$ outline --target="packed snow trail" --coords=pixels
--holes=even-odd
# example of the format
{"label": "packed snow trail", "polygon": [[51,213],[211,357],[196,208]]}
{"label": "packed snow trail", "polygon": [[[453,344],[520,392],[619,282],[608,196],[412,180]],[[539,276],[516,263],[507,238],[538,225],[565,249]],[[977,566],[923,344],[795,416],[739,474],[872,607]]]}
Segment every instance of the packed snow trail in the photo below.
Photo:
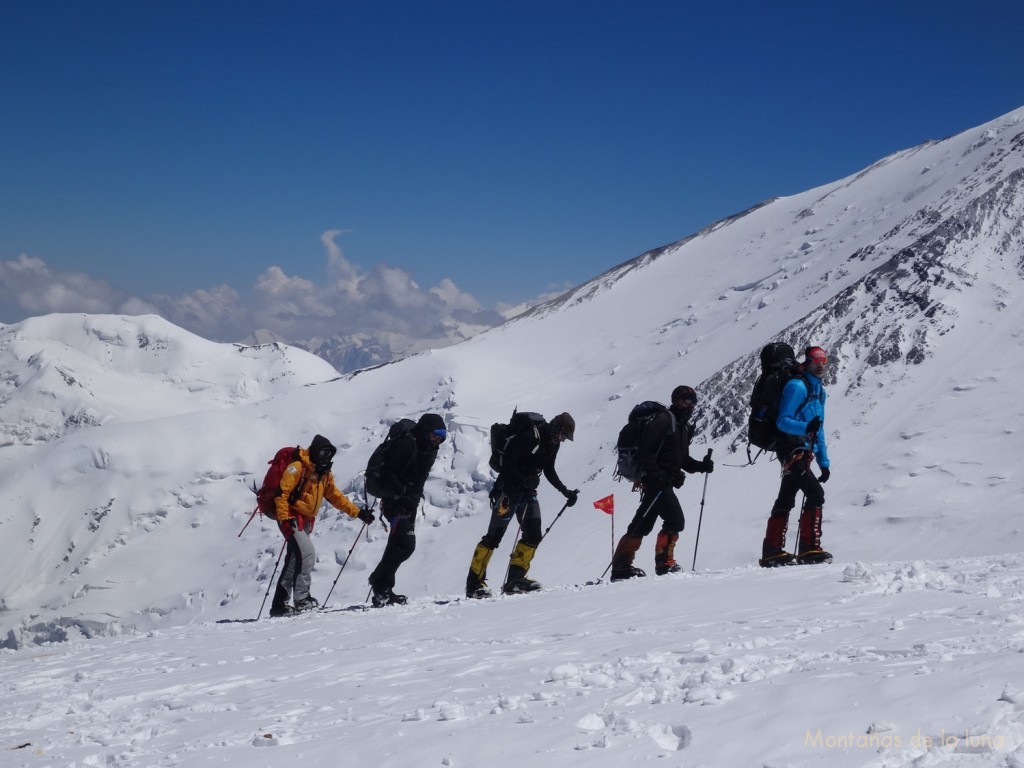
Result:
{"label": "packed snow trail", "polygon": [[1,653],[0,744],[4,766],[162,766],[334,764],[341,753],[350,765],[488,766],[502,764],[610,768],[669,757],[667,765],[870,766],[893,768],[922,765],[1021,766],[1024,760],[1024,557],[1015,555],[955,561],[828,565],[767,571],[755,567],[654,578],[443,605],[425,599],[373,611],[308,614],[247,624],[200,624],[131,636],[76,641]]}

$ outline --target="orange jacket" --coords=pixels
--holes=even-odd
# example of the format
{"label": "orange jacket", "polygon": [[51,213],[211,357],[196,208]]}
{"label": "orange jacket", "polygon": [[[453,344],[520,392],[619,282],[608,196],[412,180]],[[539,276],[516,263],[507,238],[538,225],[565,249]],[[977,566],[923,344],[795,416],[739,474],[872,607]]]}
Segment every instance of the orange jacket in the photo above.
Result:
{"label": "orange jacket", "polygon": [[[317,475],[306,449],[299,449],[300,459],[288,465],[281,478],[280,485],[281,492],[275,501],[278,521],[288,520],[297,515],[312,518],[316,516],[324,499],[340,510],[354,518],[359,514],[359,507],[349,500],[334,484],[333,474],[329,472],[323,476]],[[288,500],[294,490],[302,483],[301,491],[294,504],[289,505]]]}

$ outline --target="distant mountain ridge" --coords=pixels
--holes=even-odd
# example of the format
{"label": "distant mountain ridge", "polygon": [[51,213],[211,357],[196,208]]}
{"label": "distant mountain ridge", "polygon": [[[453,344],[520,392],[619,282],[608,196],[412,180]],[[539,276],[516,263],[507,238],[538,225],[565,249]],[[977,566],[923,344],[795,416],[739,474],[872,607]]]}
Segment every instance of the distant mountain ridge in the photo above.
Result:
{"label": "distant mountain ridge", "polygon": [[124,316],[71,314],[34,318],[0,328],[0,446],[52,441],[77,428],[220,408],[267,399],[302,386],[336,377],[338,373],[325,361],[294,348],[275,343],[250,346],[213,343],[189,333],[156,316]]}

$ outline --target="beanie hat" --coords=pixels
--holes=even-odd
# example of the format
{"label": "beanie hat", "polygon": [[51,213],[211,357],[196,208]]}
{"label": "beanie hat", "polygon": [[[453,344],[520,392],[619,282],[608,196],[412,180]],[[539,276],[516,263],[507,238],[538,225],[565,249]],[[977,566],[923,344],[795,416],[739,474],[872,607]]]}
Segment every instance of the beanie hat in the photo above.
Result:
{"label": "beanie hat", "polygon": [[693,388],[685,385],[678,385],[672,392],[671,397],[671,401],[674,405],[678,401],[687,402],[692,405],[696,405],[697,399],[697,394]]}
{"label": "beanie hat", "polygon": [[567,440],[572,441],[574,436],[575,422],[572,416],[568,412],[564,412],[551,419],[550,426],[565,437]]}
{"label": "beanie hat", "polygon": [[423,413],[419,419],[417,425],[418,431],[424,434],[428,434],[437,429],[445,430],[446,426],[444,420],[441,416],[435,413]]}
{"label": "beanie hat", "polygon": [[328,439],[318,433],[313,439],[308,449],[308,454],[311,461],[318,471],[323,472],[330,471],[332,465],[332,461],[337,449]]}
{"label": "beanie hat", "polygon": [[328,452],[332,455],[337,452],[335,446],[325,437],[317,433],[313,439],[308,449],[308,453],[312,456],[322,452]]}

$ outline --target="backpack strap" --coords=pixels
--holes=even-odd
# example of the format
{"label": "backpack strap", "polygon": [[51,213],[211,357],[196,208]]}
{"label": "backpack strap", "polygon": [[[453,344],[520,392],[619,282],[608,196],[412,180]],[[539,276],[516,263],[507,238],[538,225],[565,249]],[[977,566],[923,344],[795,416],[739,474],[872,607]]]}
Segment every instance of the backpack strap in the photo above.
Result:
{"label": "backpack strap", "polygon": [[807,395],[803,401],[793,413],[798,413],[810,402],[815,399],[811,392],[812,388],[811,382],[802,370],[799,377],[803,381]]}

